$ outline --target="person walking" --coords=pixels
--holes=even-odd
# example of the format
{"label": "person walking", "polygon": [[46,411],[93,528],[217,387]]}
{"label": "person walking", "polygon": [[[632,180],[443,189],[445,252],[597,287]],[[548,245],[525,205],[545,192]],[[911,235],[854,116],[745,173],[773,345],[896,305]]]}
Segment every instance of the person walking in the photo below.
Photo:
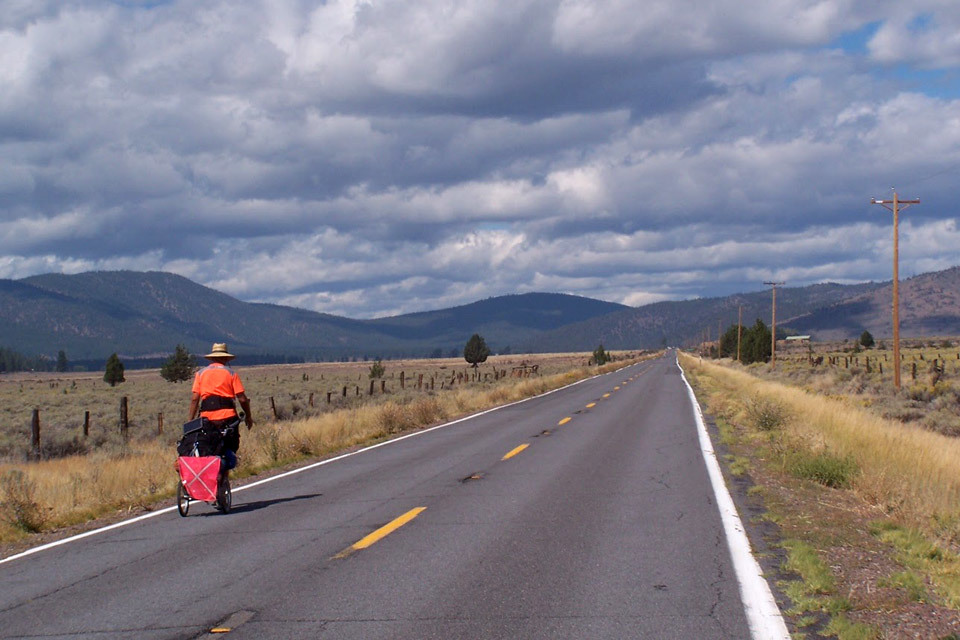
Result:
{"label": "person walking", "polygon": [[[210,364],[196,373],[193,384],[188,419],[192,420],[199,415],[209,421],[211,428],[221,429],[237,417],[235,401],[239,403],[245,414],[244,420],[249,431],[254,423],[251,412],[250,403],[239,375],[226,365],[237,356],[230,354],[226,343],[214,343],[210,353],[203,357],[209,360]],[[235,468],[237,462],[236,453],[239,448],[240,435],[238,430],[234,430],[224,439],[224,453],[227,469]]]}

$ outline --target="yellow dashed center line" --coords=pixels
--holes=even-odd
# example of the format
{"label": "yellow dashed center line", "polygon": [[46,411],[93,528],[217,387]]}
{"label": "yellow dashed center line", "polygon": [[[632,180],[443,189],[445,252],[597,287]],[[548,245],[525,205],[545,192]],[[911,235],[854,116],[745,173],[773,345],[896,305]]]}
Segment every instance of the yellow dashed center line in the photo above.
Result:
{"label": "yellow dashed center line", "polygon": [[334,558],[343,558],[358,550],[364,549],[370,546],[412,520],[427,508],[425,507],[418,507],[411,510],[363,538],[358,542],[335,555]]}
{"label": "yellow dashed center line", "polygon": [[503,456],[502,460],[506,460],[518,454],[528,447],[528,444],[522,444],[509,452]]}
{"label": "yellow dashed center line", "polygon": [[565,417],[558,422],[558,426],[561,426],[571,421],[573,419],[570,417]]}
{"label": "yellow dashed center line", "polygon": [[592,408],[596,406],[596,404],[597,403],[593,402],[586,405],[586,408]]}
{"label": "yellow dashed center line", "polygon": [[615,386],[614,389],[614,391],[616,391],[620,390],[621,387],[619,386]]}
{"label": "yellow dashed center line", "polygon": [[611,395],[610,393],[606,393],[601,397],[605,399],[610,397]]}
{"label": "yellow dashed center line", "polygon": [[210,629],[209,633],[216,634],[228,633],[232,630],[229,628],[212,628],[214,629]]}

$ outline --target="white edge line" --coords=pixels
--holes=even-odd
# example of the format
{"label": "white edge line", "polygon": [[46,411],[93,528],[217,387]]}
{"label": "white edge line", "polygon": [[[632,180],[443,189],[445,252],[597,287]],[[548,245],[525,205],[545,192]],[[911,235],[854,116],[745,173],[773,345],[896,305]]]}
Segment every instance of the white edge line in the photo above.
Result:
{"label": "white edge line", "polygon": [[[489,413],[530,401],[561,391],[596,378],[624,370],[641,363],[636,363],[620,369],[592,376],[541,394],[495,407],[448,422],[369,446],[358,450],[320,461],[280,474],[244,485],[233,490],[235,493],[297,474],[384,446],[473,419]],[[0,560],[0,565],[53,548],[174,511],[177,507],[174,505],[126,520],[29,549]]]}
{"label": "white edge line", "polygon": [[751,546],[740,518],[723,478],[717,458],[704,422],[701,408],[677,358],[677,364],[694,410],[702,452],[719,510],[738,583],[746,617],[753,640],[789,640],[791,637],[783,617],[759,564],[752,553]]}

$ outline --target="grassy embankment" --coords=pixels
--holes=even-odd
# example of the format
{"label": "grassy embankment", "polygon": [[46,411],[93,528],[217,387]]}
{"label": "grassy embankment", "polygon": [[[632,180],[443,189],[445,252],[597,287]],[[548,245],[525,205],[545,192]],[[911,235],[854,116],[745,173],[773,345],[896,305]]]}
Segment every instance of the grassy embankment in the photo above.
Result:
{"label": "grassy embankment", "polygon": [[[531,378],[504,378],[498,381],[478,382],[440,391],[373,397],[365,404],[330,410],[313,416],[277,421],[261,420],[252,431],[243,430],[240,465],[234,472],[234,478],[248,477],[269,469],[330,454],[358,445],[370,443],[401,433],[549,391],[590,376],[615,370],[639,359],[623,360],[600,367],[568,366],[566,371]],[[166,438],[132,441],[125,451],[104,451],[37,462],[0,464],[0,542],[14,542],[34,533],[80,523],[120,510],[147,509],[173,496],[177,482],[172,463],[176,455]],[[577,356],[569,364],[585,362],[585,357]]]}
{"label": "grassy embankment", "polygon": [[[825,632],[848,638],[896,637],[905,632],[904,619],[921,610],[931,619],[956,616],[960,598],[960,439],[881,417],[861,403],[835,393],[828,395],[771,380],[762,380],[735,364],[718,365],[684,355],[681,361],[707,411],[717,419],[722,441],[730,447],[729,469],[735,476],[749,471],[769,511],[768,517],[781,525],[788,559],[784,568],[800,575],[802,579],[782,585],[795,604],[790,612],[797,626],[816,625],[818,619],[829,618]],[[915,637],[952,637],[931,629]],[[753,370],[768,373],[768,366]]]}

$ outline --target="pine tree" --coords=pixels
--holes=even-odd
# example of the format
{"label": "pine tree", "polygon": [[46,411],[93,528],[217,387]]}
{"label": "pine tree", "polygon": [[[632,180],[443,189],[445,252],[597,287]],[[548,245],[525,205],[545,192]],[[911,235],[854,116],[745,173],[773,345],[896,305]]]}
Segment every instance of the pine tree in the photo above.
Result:
{"label": "pine tree", "polygon": [[108,383],[112,387],[125,381],[124,374],[124,366],[115,352],[106,360],[105,368],[104,381]]}
{"label": "pine tree", "polygon": [[768,362],[771,356],[771,333],[769,328],[759,318],[752,327],[743,330],[741,342],[741,359],[744,364],[756,362]]}
{"label": "pine tree", "polygon": [[876,343],[870,331],[864,330],[859,339],[859,343],[866,348],[871,348]]}
{"label": "pine tree", "polygon": [[490,351],[481,335],[477,334],[473,334],[464,347],[463,354],[464,359],[475,368],[481,363],[485,362],[490,353]]}
{"label": "pine tree", "polygon": [[383,377],[385,373],[385,368],[382,363],[381,359],[377,359],[371,367],[370,366],[369,377],[371,379],[378,379]]}
{"label": "pine tree", "polygon": [[64,350],[59,350],[56,365],[56,371],[62,373],[68,371],[68,361]]}
{"label": "pine tree", "polygon": [[[722,335],[720,341],[720,349],[719,358],[727,357],[736,359],[737,355],[738,327],[735,323],[729,327]],[[741,329],[740,334],[741,344],[743,337],[743,332]]]}
{"label": "pine tree", "polygon": [[593,353],[593,359],[595,364],[599,366],[605,364],[610,360],[610,356],[604,349],[603,345],[601,343]]}
{"label": "pine tree", "polygon": [[175,349],[175,352],[162,364],[160,372],[162,377],[169,382],[173,382],[190,381],[197,366],[195,356],[191,355],[184,345],[178,344]]}

